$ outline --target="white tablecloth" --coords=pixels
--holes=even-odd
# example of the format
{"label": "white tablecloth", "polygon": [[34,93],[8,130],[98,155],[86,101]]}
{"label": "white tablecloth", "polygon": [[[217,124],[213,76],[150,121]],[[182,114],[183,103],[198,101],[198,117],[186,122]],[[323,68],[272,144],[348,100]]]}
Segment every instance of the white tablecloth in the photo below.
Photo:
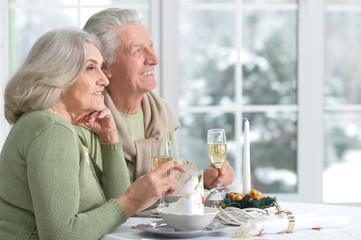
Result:
{"label": "white tablecloth", "polygon": [[[345,226],[341,228],[313,230],[298,230],[293,233],[283,234],[267,234],[260,236],[252,237],[247,239],[261,240],[286,239],[309,240],[352,240],[361,239],[361,207],[355,207],[336,205],[316,204],[281,202],[280,205],[283,210],[290,210],[293,214],[316,213],[320,216],[347,216],[349,219],[349,223]],[[149,218],[131,217],[125,223],[120,226],[113,232],[104,236],[102,240],[138,239],[165,239],[161,237],[138,229],[132,229],[132,226],[136,226],[137,224],[157,220],[156,218]],[[190,239],[236,239],[230,236],[236,231],[238,227],[232,226],[227,226],[227,228],[221,232],[211,236],[203,236],[195,238],[187,238]]]}

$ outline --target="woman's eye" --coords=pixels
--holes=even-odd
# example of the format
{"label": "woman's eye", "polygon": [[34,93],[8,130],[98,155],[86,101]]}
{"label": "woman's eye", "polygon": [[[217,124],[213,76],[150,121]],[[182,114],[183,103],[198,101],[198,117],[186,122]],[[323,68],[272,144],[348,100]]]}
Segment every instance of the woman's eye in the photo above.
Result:
{"label": "woman's eye", "polygon": [[93,71],[95,68],[96,67],[90,66],[87,68],[87,71]]}
{"label": "woman's eye", "polygon": [[152,43],[148,46],[151,48],[153,48],[153,43]]}

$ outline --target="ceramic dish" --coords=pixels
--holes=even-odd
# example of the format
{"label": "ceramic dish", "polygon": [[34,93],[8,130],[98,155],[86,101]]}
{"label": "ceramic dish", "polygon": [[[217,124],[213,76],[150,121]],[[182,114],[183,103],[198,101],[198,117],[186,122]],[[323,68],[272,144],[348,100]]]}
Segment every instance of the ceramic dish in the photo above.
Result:
{"label": "ceramic dish", "polygon": [[222,231],[226,228],[226,226],[216,222],[213,222],[205,228],[201,230],[193,231],[177,231],[174,229],[170,227],[162,220],[160,221],[153,221],[148,223],[140,224],[136,227],[139,229],[145,232],[151,233],[162,237],[173,238],[193,238],[208,235],[214,234],[218,233]]}
{"label": "ceramic dish", "polygon": [[178,214],[170,212],[170,208],[169,207],[165,207],[158,210],[159,213],[167,224],[169,226],[174,229],[178,231],[198,231],[203,229],[208,225],[210,224],[217,214],[218,214],[219,210],[215,208],[205,207],[204,208],[204,214]]}

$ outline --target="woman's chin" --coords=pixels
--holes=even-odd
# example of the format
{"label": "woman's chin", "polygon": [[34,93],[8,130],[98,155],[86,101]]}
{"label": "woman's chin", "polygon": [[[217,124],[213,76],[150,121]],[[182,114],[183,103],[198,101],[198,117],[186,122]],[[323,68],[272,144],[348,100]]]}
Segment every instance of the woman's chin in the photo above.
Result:
{"label": "woman's chin", "polygon": [[104,102],[96,104],[95,103],[92,107],[92,111],[90,112],[96,112],[104,110],[106,107],[104,104]]}

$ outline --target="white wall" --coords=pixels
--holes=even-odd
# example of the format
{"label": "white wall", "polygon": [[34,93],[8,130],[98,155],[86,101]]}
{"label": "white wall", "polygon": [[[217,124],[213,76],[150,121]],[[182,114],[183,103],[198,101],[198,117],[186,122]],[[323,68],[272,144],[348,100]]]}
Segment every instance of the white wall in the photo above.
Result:
{"label": "white wall", "polygon": [[2,26],[2,33],[0,36],[0,148],[3,144],[9,131],[10,127],[5,119],[4,114],[4,89],[9,76],[9,64],[8,57],[9,59],[8,44],[8,14],[7,7],[8,1],[0,1],[0,26]]}

